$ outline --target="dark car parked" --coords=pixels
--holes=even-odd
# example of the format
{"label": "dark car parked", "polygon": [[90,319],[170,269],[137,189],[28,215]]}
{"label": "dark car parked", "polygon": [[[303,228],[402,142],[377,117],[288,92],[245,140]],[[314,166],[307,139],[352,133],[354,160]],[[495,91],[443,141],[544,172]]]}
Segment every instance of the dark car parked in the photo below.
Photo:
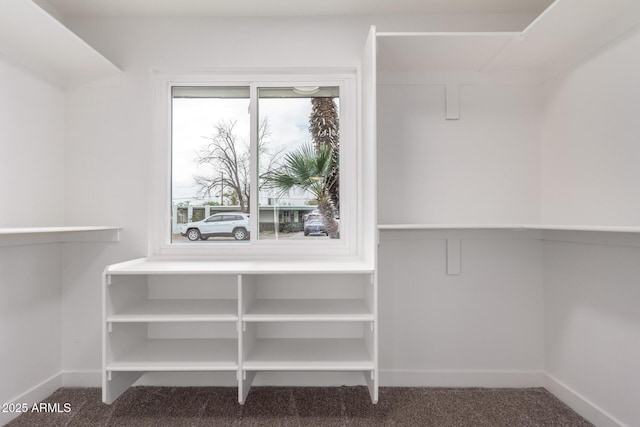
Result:
{"label": "dark car parked", "polygon": [[304,236],[308,236],[312,234],[323,234],[328,235],[322,219],[312,219],[305,222],[304,231]]}

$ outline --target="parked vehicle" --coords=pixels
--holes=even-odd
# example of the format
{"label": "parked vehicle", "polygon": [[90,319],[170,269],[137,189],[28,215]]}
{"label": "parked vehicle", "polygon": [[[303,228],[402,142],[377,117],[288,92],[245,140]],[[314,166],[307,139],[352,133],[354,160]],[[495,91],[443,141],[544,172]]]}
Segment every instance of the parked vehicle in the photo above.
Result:
{"label": "parked vehicle", "polygon": [[324,234],[328,236],[328,232],[327,232],[322,219],[311,219],[306,221],[304,227],[304,236],[308,236],[312,234]]}
{"label": "parked vehicle", "polygon": [[200,221],[188,223],[181,226],[181,235],[186,237],[191,241],[206,240],[210,237],[233,237],[237,240],[245,240],[249,238],[250,233],[249,214],[238,212],[226,212],[224,213],[218,213]]}
{"label": "parked vehicle", "polygon": [[322,220],[322,215],[319,213],[315,211],[314,212],[307,214],[304,219],[305,224],[308,222],[315,220]]}

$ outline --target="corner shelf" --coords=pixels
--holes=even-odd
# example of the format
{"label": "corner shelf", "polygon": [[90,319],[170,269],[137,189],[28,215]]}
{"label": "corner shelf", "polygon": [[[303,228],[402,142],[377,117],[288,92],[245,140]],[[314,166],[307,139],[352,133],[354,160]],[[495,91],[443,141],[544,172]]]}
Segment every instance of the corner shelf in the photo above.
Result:
{"label": "corner shelf", "polygon": [[106,84],[111,79],[120,75],[120,69],[90,46],[61,23],[32,1],[18,0],[2,0],[0,4],[0,53],[16,63],[25,67],[47,80],[63,86],[72,86]]}

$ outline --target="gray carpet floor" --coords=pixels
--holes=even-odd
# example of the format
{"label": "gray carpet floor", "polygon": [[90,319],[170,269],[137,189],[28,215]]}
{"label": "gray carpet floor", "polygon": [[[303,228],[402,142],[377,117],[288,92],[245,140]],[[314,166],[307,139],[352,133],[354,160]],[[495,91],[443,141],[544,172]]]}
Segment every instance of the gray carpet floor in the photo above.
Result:
{"label": "gray carpet floor", "polygon": [[44,401],[72,405],[69,413],[26,413],[9,423],[9,427],[28,426],[297,426],[435,426],[511,427],[528,426],[593,426],[543,388],[516,389],[444,388],[380,388],[380,399],[377,405],[371,404],[367,389],[363,387],[337,387],[333,388],[313,387],[253,387],[244,406],[237,404],[237,388],[205,387],[132,387],[111,405],[101,404],[101,390],[96,388],[61,388]]}

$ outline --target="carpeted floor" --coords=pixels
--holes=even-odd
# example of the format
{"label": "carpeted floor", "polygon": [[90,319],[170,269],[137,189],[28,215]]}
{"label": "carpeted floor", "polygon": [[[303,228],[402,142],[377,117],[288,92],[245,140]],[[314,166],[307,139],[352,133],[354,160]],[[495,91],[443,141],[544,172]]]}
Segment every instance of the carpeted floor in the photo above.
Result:
{"label": "carpeted floor", "polygon": [[488,389],[468,388],[464,389],[436,388],[380,388],[380,399],[378,405],[372,405],[365,387],[341,387],[331,388],[255,387],[251,389],[246,404],[242,406],[237,403],[237,388],[214,388],[132,387],[112,405],[101,404],[101,390],[96,388],[61,388],[44,401],[58,404],[63,412],[65,402],[71,405],[71,411],[66,413],[26,413],[7,425],[11,427],[26,426],[290,426],[408,426],[416,427],[507,426],[592,426],[543,388],[520,389]]}

